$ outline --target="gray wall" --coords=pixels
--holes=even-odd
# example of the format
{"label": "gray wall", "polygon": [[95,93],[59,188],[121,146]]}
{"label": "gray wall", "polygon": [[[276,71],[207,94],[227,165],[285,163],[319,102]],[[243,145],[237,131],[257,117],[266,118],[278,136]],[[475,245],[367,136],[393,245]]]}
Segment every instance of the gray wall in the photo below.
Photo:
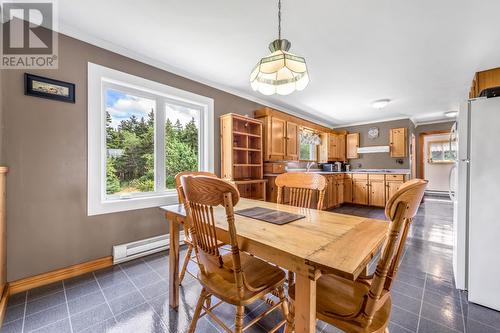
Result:
{"label": "gray wall", "polygon": [[[381,122],[363,125],[353,126],[340,128],[336,128],[336,130],[346,130],[350,133],[360,133],[360,147],[373,146],[385,146],[389,145],[390,129],[403,127],[408,128],[408,142],[410,142],[411,131],[413,130],[413,123],[408,119],[402,119],[393,121]],[[391,158],[389,153],[373,153],[371,154],[360,154],[358,159],[354,159],[348,160],[352,168],[363,168],[406,169],[410,169],[409,159],[408,157],[403,159],[403,164],[397,164],[397,158]],[[368,138],[368,129],[372,127],[378,127],[379,131],[379,137],[372,140]]]}
{"label": "gray wall", "polygon": [[260,105],[196,82],[175,75],[65,36],[61,35],[59,42],[59,70],[31,70],[30,73],[76,83],[76,103],[72,104],[25,96],[23,92],[23,70],[9,70],[2,73],[4,93],[2,102],[4,113],[4,128],[2,132],[5,164],[9,167],[7,197],[8,221],[8,280],[10,281],[110,255],[113,245],[168,233],[167,224],[158,209],[147,209],[88,217],[86,213],[87,177],[87,61],[95,63],[213,98],[215,102],[215,162],[216,172],[220,172],[219,116],[229,112],[251,115]]}
{"label": "gray wall", "polygon": [[415,128],[415,134],[417,142],[417,177],[420,177],[421,167],[420,162],[420,158],[421,158],[420,154],[421,146],[420,148],[419,138],[420,134],[425,133],[430,133],[438,131],[449,131],[453,125],[455,121],[451,121],[447,122],[435,123],[431,124],[419,125]]}

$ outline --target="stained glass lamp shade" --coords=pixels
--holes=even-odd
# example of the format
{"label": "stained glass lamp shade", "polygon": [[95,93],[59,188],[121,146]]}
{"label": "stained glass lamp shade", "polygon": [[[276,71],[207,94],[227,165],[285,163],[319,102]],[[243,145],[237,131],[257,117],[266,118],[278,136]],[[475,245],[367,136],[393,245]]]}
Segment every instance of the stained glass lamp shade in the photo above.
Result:
{"label": "stained glass lamp shade", "polygon": [[309,78],[306,63],[304,58],[288,52],[292,43],[285,39],[277,39],[268,46],[272,53],[259,61],[251,73],[250,78],[252,89],[266,95],[271,95],[276,94],[283,95],[287,95],[296,90],[300,91],[304,89],[309,82]]}

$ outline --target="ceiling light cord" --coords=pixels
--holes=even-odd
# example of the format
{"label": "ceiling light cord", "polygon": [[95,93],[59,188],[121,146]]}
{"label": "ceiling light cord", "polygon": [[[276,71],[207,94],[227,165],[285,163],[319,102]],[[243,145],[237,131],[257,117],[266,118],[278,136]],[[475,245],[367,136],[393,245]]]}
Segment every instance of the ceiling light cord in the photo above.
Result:
{"label": "ceiling light cord", "polygon": [[278,40],[281,40],[281,0],[278,0]]}

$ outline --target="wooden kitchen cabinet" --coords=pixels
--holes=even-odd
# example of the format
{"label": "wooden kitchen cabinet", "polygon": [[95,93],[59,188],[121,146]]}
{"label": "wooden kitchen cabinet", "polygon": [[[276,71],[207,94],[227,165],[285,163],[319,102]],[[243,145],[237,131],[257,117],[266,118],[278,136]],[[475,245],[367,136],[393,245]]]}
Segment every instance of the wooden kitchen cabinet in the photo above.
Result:
{"label": "wooden kitchen cabinet", "polygon": [[299,160],[299,125],[293,122],[287,121],[286,124],[286,160]]}
{"label": "wooden kitchen cabinet", "polygon": [[324,132],[320,134],[321,142],[321,143],[318,149],[318,160],[317,158],[318,163],[327,163],[329,159],[329,134],[325,132]]}
{"label": "wooden kitchen cabinet", "polygon": [[346,152],[346,134],[339,134],[338,137],[337,141],[338,147],[338,159],[341,161],[347,161]]}
{"label": "wooden kitchen cabinet", "polygon": [[[254,111],[255,118],[263,122],[264,139],[263,144],[264,148],[263,161],[292,161],[299,160],[300,143],[299,136],[300,127],[306,128],[318,133],[332,133],[331,129],[305,120],[295,116],[266,107]],[[327,162],[327,154],[326,153],[323,162]]]}
{"label": "wooden kitchen cabinet", "polygon": [[263,178],[262,143],[262,139],[263,125],[261,121],[236,114],[231,113],[220,116],[221,148],[221,177],[234,182],[242,197],[260,200],[266,200],[266,182]]}
{"label": "wooden kitchen cabinet", "polygon": [[269,161],[287,161],[298,160],[299,146],[299,128],[298,124],[284,120],[278,117],[272,116],[267,116],[269,117],[259,118],[259,119],[263,120],[264,126],[264,160]]}
{"label": "wooden kitchen cabinet", "polygon": [[345,202],[344,197],[344,175],[342,174],[338,175],[336,175],[336,199],[335,206],[337,206],[341,205]]}
{"label": "wooden kitchen cabinet", "polygon": [[469,94],[469,98],[475,98],[480,97],[482,91],[489,88],[500,87],[500,68],[496,68],[487,70],[476,73],[472,82]]}
{"label": "wooden kitchen cabinet", "polygon": [[284,160],[286,155],[286,122],[276,117],[270,117],[267,120],[267,129],[271,129],[266,131],[265,135],[266,135],[265,154],[265,160]]}
{"label": "wooden kitchen cabinet", "polygon": [[318,163],[326,163],[329,161],[347,161],[346,152],[346,134],[340,133],[323,133],[320,135],[322,143],[319,148]]}
{"label": "wooden kitchen cabinet", "polygon": [[334,134],[330,133],[329,135],[328,133],[328,160],[331,161],[337,159],[338,154],[338,150],[337,146],[338,142],[338,138],[336,134]]}
{"label": "wooden kitchen cabinet", "polygon": [[385,174],[369,174],[368,179],[368,201],[370,206],[385,207],[386,200],[385,179]]}
{"label": "wooden kitchen cabinet", "polygon": [[336,195],[335,186],[335,181],[334,176],[330,175],[327,175],[326,177],[325,175],[327,186],[325,190],[325,194],[323,208],[328,209],[335,207],[335,200]]}
{"label": "wooden kitchen cabinet", "polygon": [[396,158],[403,158],[407,156],[407,128],[393,128],[390,132],[390,156]]}
{"label": "wooden kitchen cabinet", "polygon": [[399,188],[405,181],[405,176],[403,175],[391,175],[387,174],[386,176],[385,189],[385,194],[387,202],[395,193],[396,193]]}
{"label": "wooden kitchen cabinet", "polygon": [[353,199],[352,190],[352,175],[350,174],[345,174],[344,177],[344,196],[343,194],[344,203],[352,203],[352,197]]}
{"label": "wooden kitchen cabinet", "polygon": [[328,161],[347,161],[346,154],[346,134],[338,133],[328,133]]}
{"label": "wooden kitchen cabinet", "polygon": [[359,141],[359,133],[348,133],[346,137],[346,158],[349,159],[355,159],[359,157],[358,153]]}
{"label": "wooden kitchen cabinet", "polygon": [[352,188],[353,196],[353,203],[363,205],[368,205],[368,174],[353,174]]}

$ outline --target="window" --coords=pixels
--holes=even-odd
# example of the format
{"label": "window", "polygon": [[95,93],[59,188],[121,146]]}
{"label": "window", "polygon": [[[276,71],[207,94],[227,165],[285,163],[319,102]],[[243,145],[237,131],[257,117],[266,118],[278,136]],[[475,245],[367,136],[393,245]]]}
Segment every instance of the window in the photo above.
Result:
{"label": "window", "polygon": [[305,161],[314,161],[318,158],[316,156],[316,152],[317,150],[316,145],[312,144],[302,144],[301,142],[300,147],[300,155],[299,159]]}
{"label": "window", "polygon": [[313,132],[313,131],[308,129],[302,128],[300,132],[300,145],[299,160],[306,161],[317,161],[317,146],[321,144],[321,140],[318,134]]}
{"label": "window", "polygon": [[88,214],[92,215],[158,206],[177,202],[174,177],[179,171],[198,170],[213,171],[213,100],[211,99],[97,65],[89,63],[88,99]]}
{"label": "window", "polygon": [[428,163],[435,164],[441,164],[454,163],[457,158],[457,149],[456,142],[452,142],[443,140],[436,141],[428,141]]}

